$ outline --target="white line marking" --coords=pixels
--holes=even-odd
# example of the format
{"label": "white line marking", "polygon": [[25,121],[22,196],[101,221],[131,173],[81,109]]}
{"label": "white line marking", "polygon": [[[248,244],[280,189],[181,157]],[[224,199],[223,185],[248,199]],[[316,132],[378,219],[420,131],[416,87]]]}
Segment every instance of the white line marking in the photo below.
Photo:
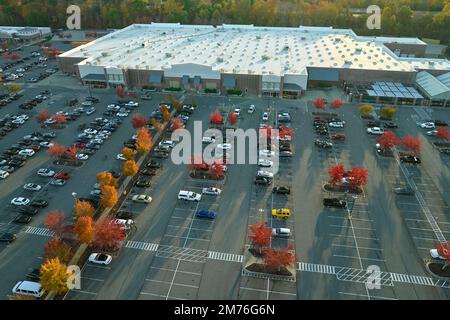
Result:
{"label": "white line marking", "polygon": [[[245,290],[261,292],[267,292],[267,290],[251,288],[247,287],[240,287],[240,289]],[[269,290],[269,293],[272,293],[284,295],[296,296],[296,294],[295,294],[284,292],[275,291]]]}
{"label": "white line marking", "polygon": [[[345,292],[338,292],[339,294],[355,296],[359,296],[367,298],[367,296],[362,294],[351,293]],[[395,298],[384,297],[380,296],[376,296],[372,295],[371,298],[387,300],[399,300]]]}

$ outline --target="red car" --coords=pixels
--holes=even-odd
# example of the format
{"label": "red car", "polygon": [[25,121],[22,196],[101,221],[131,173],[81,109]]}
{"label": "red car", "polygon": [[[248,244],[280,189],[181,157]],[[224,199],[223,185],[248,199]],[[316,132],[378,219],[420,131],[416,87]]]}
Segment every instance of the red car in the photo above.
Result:
{"label": "red car", "polygon": [[87,144],[81,143],[76,143],[75,146],[77,149],[84,149],[86,145]]}
{"label": "red car", "polygon": [[345,134],[341,133],[336,133],[338,134],[333,134],[331,137],[332,140],[345,140]]}
{"label": "red car", "polygon": [[62,172],[58,173],[58,174],[54,176],[54,179],[58,179],[67,180],[71,178],[70,174],[66,172]]}

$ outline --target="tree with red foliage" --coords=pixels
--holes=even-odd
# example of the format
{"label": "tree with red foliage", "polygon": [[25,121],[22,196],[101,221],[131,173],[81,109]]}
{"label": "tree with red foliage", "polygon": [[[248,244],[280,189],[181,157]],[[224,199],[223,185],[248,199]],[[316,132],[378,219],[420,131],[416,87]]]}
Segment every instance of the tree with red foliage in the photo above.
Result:
{"label": "tree with red foliage", "polygon": [[436,129],[437,132],[436,133],[435,137],[439,139],[450,140],[450,133],[447,127],[442,126],[438,126]]}
{"label": "tree with red foliage", "polygon": [[330,108],[336,109],[340,108],[341,106],[342,108],[343,102],[341,99],[336,99],[332,101],[330,105],[332,107]]}
{"label": "tree with red foliage", "polygon": [[71,254],[71,248],[68,244],[63,241],[62,241],[60,237],[53,237],[50,241],[45,244],[44,249],[46,256],[44,256],[48,259],[52,259],[57,258],[62,262],[66,263],[69,262]]}
{"label": "tree with red foliage", "polygon": [[48,119],[49,119],[50,115],[48,109],[43,109],[45,110],[42,110],[36,118],[38,122],[38,123],[42,123]]}
{"label": "tree with red foliage", "polygon": [[65,153],[67,148],[64,146],[60,144],[55,143],[54,145],[47,150],[47,154],[52,157],[60,157]]}
{"label": "tree with red foliage", "polygon": [[293,128],[291,128],[284,126],[280,126],[279,129],[279,135],[281,138],[285,138],[287,136],[292,137],[293,135]]}
{"label": "tree with red foliage", "polygon": [[271,248],[266,251],[264,255],[264,262],[267,268],[280,272],[282,267],[287,267],[293,265],[295,262],[295,255],[291,252],[293,248],[293,244],[289,244],[285,249],[278,250]]}
{"label": "tree with red foliage", "polygon": [[260,224],[249,226],[250,231],[254,234],[249,234],[248,236],[252,241],[252,245],[257,248],[257,249],[260,255],[262,252],[263,247],[267,246],[270,244],[270,240],[272,235],[272,229],[267,227],[265,223],[263,222],[258,223]]}
{"label": "tree with red foliage", "polygon": [[446,268],[449,264],[450,266],[450,241],[449,241],[445,243],[440,243],[435,246],[435,247],[437,250],[440,257],[445,258],[445,263],[442,268],[442,270]]}
{"label": "tree with red foliage", "polygon": [[145,117],[140,114],[134,114],[132,120],[132,125],[134,129],[137,129],[143,127],[147,124]]}
{"label": "tree with red foliage", "polygon": [[206,164],[202,156],[197,155],[193,155],[189,164],[189,169],[194,172],[198,170],[207,171],[209,168],[208,164]]}
{"label": "tree with red foliage", "polygon": [[335,186],[340,183],[341,183],[345,173],[345,169],[343,164],[338,164],[330,168],[328,172],[330,177],[329,183],[333,186]]}
{"label": "tree with red foliage", "polygon": [[177,117],[173,119],[171,127],[172,131],[173,131],[183,128],[183,124],[181,119]]}
{"label": "tree with red foliage", "polygon": [[75,159],[76,155],[78,151],[78,147],[75,145],[73,145],[66,149],[65,153],[64,153],[67,158],[71,159]]}
{"label": "tree with red foliage", "polygon": [[220,178],[224,177],[225,174],[223,164],[219,163],[215,161],[212,165],[209,166],[209,168],[208,172],[211,177]]}
{"label": "tree with red foliage", "polygon": [[415,137],[411,135],[406,135],[402,140],[403,145],[417,155],[420,154],[421,148],[421,140],[417,137]]}
{"label": "tree with red foliage", "polygon": [[212,113],[210,117],[210,123],[218,125],[223,124],[223,118],[220,112],[218,111],[216,111]]}
{"label": "tree with red foliage", "polygon": [[314,107],[318,108],[319,109],[324,109],[325,107],[325,100],[322,98],[316,98],[313,102]]}
{"label": "tree with red foliage", "polygon": [[59,114],[51,116],[51,119],[55,121],[57,123],[66,123],[67,121],[66,116],[63,114]]}
{"label": "tree with red foliage", "polygon": [[235,112],[231,112],[229,115],[229,121],[230,125],[232,125],[236,124],[237,120],[238,122],[238,117],[236,113]]}
{"label": "tree with red foliage", "polygon": [[391,131],[385,131],[382,136],[377,138],[376,140],[380,145],[382,149],[390,149],[400,144],[401,142],[400,138],[393,132]]}
{"label": "tree with red foliage", "polygon": [[124,239],[126,235],[125,231],[121,224],[116,224],[112,218],[107,218],[106,220],[100,221],[95,224],[95,228],[94,235],[91,245],[95,248],[99,250],[110,251],[114,251],[119,248],[121,243]]}
{"label": "tree with red foliage", "polygon": [[349,184],[350,188],[355,189],[367,184],[368,180],[368,170],[365,169],[361,167],[354,167],[347,173],[347,177]]}
{"label": "tree with red foliage", "polygon": [[52,211],[47,214],[47,215],[44,222],[44,225],[46,225],[48,229],[54,232],[59,235],[63,234],[66,231],[65,218],[64,212],[60,211]]}
{"label": "tree with red foliage", "polygon": [[11,55],[11,59],[14,60],[19,60],[21,57],[19,53],[14,53]]}
{"label": "tree with red foliage", "polygon": [[116,95],[121,98],[123,98],[125,95],[125,90],[123,86],[122,85],[118,85],[120,86],[117,86],[116,91]]}

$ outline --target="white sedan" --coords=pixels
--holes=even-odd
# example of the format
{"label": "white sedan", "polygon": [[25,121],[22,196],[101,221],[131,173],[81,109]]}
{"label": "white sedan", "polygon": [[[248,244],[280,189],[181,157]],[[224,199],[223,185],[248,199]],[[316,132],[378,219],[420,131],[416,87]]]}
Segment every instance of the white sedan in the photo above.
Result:
{"label": "white sedan", "polygon": [[50,148],[54,146],[54,144],[50,142],[44,141],[40,143],[40,145],[41,147]]}
{"label": "white sedan", "polygon": [[430,253],[431,257],[435,259],[445,260],[447,259],[439,255],[438,250],[436,249],[430,249]]}
{"label": "white sedan", "polygon": [[270,157],[275,155],[275,152],[274,151],[266,150],[260,150],[259,153],[260,156],[265,156]]}
{"label": "white sedan", "polygon": [[272,167],[273,165],[273,161],[266,159],[259,159],[258,162],[258,166],[263,167]]}
{"label": "white sedan", "polygon": [[18,154],[21,156],[25,156],[30,157],[34,155],[35,153],[36,152],[32,149],[25,149],[21,150]]}
{"label": "white sedan", "polygon": [[335,128],[342,128],[344,127],[344,123],[342,122],[330,122],[329,125],[330,127]]}
{"label": "white sedan", "polygon": [[269,115],[267,112],[264,112],[262,117],[262,121],[268,121]]}
{"label": "white sedan", "polygon": [[261,170],[257,172],[257,176],[259,177],[263,177],[272,178],[274,177],[274,174],[273,173],[268,171]]}
{"label": "white sedan", "polygon": [[38,174],[39,176],[48,177],[53,177],[55,174],[56,173],[52,170],[48,169],[40,169],[38,170]]}
{"label": "white sedan", "polygon": [[208,137],[206,136],[202,138],[202,142],[205,143],[215,143],[215,138],[212,137]]}
{"label": "white sedan", "polygon": [[212,195],[220,195],[222,191],[223,190],[213,187],[209,187],[207,188],[203,188],[202,191],[203,194]]}
{"label": "white sedan", "polygon": [[90,157],[88,155],[84,154],[77,154],[76,157],[78,160],[86,160]]}
{"label": "white sedan", "polygon": [[222,144],[218,144],[217,147],[218,149],[227,150],[231,149],[232,146],[230,145],[232,144],[226,143]]}
{"label": "white sedan", "polygon": [[118,154],[116,157],[117,161],[118,160],[126,161],[127,160],[123,154]]}
{"label": "white sedan", "polygon": [[377,127],[373,127],[371,128],[367,128],[367,130],[366,130],[368,134],[377,135],[382,135],[384,133],[384,129]]}
{"label": "white sedan", "polygon": [[151,197],[147,195],[142,195],[143,194],[139,195],[135,195],[132,197],[132,201],[135,202],[144,203],[148,204],[151,203],[152,199]]}
{"label": "white sedan", "polygon": [[130,113],[120,112],[116,114],[116,116],[121,117],[127,117],[129,114]]}
{"label": "white sedan", "polygon": [[428,131],[425,133],[429,136],[436,136],[436,135],[438,131],[436,130],[430,130],[432,131]]}
{"label": "white sedan", "polygon": [[131,107],[138,107],[139,105],[139,103],[137,102],[131,101],[127,103],[124,105]]}
{"label": "white sedan", "polygon": [[25,123],[25,122],[26,121],[21,118],[16,118],[15,120],[11,121],[13,124],[17,124],[21,125]]}
{"label": "white sedan", "polygon": [[435,128],[435,124],[432,122],[423,122],[425,123],[420,123],[419,126],[423,129],[433,129]]}
{"label": "white sedan", "polygon": [[31,191],[37,191],[41,190],[42,187],[40,185],[32,183],[29,183],[25,184],[23,188],[26,190]]}
{"label": "white sedan", "polygon": [[106,254],[98,253],[92,253],[89,257],[88,261],[95,264],[105,265],[109,265],[110,264],[112,260],[112,256]]}
{"label": "white sedan", "polygon": [[11,202],[12,205],[21,206],[27,205],[30,201],[31,200],[23,197],[15,197],[17,198],[13,198]]}
{"label": "white sedan", "polygon": [[53,180],[49,183],[52,185],[59,186],[64,186],[66,184],[66,180],[60,179],[55,179],[57,180]]}
{"label": "white sedan", "polygon": [[98,131],[94,129],[88,128],[89,129],[85,129],[84,132],[85,134],[90,135],[94,135],[98,133]]}

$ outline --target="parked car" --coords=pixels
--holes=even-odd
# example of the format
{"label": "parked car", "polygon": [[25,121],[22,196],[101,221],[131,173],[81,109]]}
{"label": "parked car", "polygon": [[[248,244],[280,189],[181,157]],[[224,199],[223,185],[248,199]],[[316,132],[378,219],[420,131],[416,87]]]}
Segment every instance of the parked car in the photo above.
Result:
{"label": "parked car", "polygon": [[398,128],[398,126],[395,122],[391,121],[388,121],[384,123],[383,126],[385,128]]}
{"label": "parked car", "polygon": [[274,187],[272,191],[273,193],[282,194],[290,194],[290,188],[285,186],[276,186],[278,187]]}
{"label": "parked car", "polygon": [[345,140],[346,136],[345,138],[345,134],[341,133],[335,133],[337,134],[332,134],[331,137],[332,140],[341,140],[341,141]]}
{"label": "parked car", "polygon": [[366,130],[368,134],[375,135],[381,135],[385,132],[384,129],[377,127],[373,127],[371,128],[367,128],[367,130]]}
{"label": "parked car", "polygon": [[288,228],[273,228],[272,231],[272,236],[275,237],[289,237],[291,234],[291,230]]}
{"label": "parked car", "polygon": [[92,253],[89,257],[88,261],[95,264],[105,265],[109,265],[110,264],[112,260],[112,256],[106,254],[100,253]]}
{"label": "parked car", "polygon": [[19,212],[26,215],[33,216],[37,214],[38,213],[38,209],[35,208],[30,206],[21,206],[20,208],[19,206],[18,212]]}
{"label": "parked car", "polygon": [[30,203],[30,199],[22,197],[16,197],[11,200],[11,204],[13,205],[20,206],[28,205]]}
{"label": "parked car", "polygon": [[202,193],[208,195],[220,195],[222,191],[223,190],[213,187],[202,188]]}
{"label": "parked car", "polygon": [[434,122],[435,126],[448,126],[448,123],[445,121],[439,120],[435,120]]}
{"label": "parked car", "polygon": [[134,202],[142,203],[146,203],[147,204],[151,203],[152,199],[153,198],[147,195],[142,194],[140,195],[134,195],[131,200]]}
{"label": "parked car", "polygon": [[432,258],[442,260],[446,260],[446,258],[439,255],[439,253],[437,249],[430,249],[430,255]]}
{"label": "parked car", "polygon": [[31,222],[32,221],[32,217],[28,215],[24,214],[20,214],[20,215],[16,217],[13,221],[14,223],[21,224],[27,224]]}
{"label": "parked car", "polygon": [[433,122],[424,122],[420,123],[420,121],[418,124],[420,128],[425,129],[435,129],[435,123]]}
{"label": "parked car", "polygon": [[262,121],[264,122],[268,121],[269,116],[268,112],[264,112],[262,116]]}
{"label": "parked car", "polygon": [[0,236],[0,242],[3,242],[10,243],[16,240],[17,237],[16,234],[10,233],[2,233]]}
{"label": "parked car", "polygon": [[60,186],[64,186],[66,184],[66,180],[60,179],[52,179],[50,183],[51,185]]}
{"label": "parked car", "polygon": [[133,214],[132,212],[124,211],[120,211],[116,216],[117,219],[128,220],[133,218]]}
{"label": "parked car", "polygon": [[216,214],[215,212],[204,209],[201,209],[196,211],[196,217],[200,218],[204,218],[211,219],[211,220],[216,218]]}
{"label": "parked car", "polygon": [[414,190],[408,187],[398,187],[393,189],[394,193],[400,195],[415,195]]}
{"label": "parked car", "polygon": [[346,208],[347,204],[345,200],[340,199],[336,198],[324,198],[323,201],[323,205],[326,207],[333,207],[342,208]]}
{"label": "parked car", "polygon": [[135,186],[145,188],[147,188],[151,186],[151,181],[148,179],[140,179],[136,182]]}
{"label": "parked car", "polygon": [[139,172],[141,175],[150,176],[155,176],[156,174],[156,170],[154,169],[143,169]]}
{"label": "parked car", "polygon": [[254,113],[255,110],[255,106],[254,105],[250,105],[248,109],[248,113],[250,114]]}
{"label": "parked car", "polygon": [[263,177],[259,177],[257,176],[254,181],[255,184],[260,185],[268,185],[272,183],[272,179],[271,178]]}
{"label": "parked car", "polygon": [[60,172],[53,177],[56,179],[69,180],[71,177],[69,173],[62,171]]}
{"label": "parked car", "polygon": [[39,176],[48,177],[53,177],[55,174],[56,173],[52,170],[48,169],[40,169],[38,170],[38,174]]}
{"label": "parked car", "polygon": [[345,124],[345,122],[343,121],[341,122],[330,122],[329,125],[331,128],[343,128]]}
{"label": "parked car", "polygon": [[27,280],[39,282],[40,280],[40,269],[38,268],[32,270],[26,274],[26,278]]}
{"label": "parked car", "polygon": [[180,190],[178,194],[178,198],[179,200],[192,201],[197,201],[197,202],[201,200],[201,195],[197,193],[190,191]]}
{"label": "parked car", "polygon": [[400,157],[400,161],[403,163],[420,164],[421,162],[420,158],[412,155],[405,155]]}
{"label": "parked car", "polygon": [[272,209],[272,215],[273,217],[286,219],[286,218],[290,217],[291,213],[291,210],[287,208],[282,208],[278,209]]}
{"label": "parked car", "polygon": [[34,207],[43,208],[48,206],[48,202],[46,200],[40,199],[36,199],[32,201],[29,204],[29,206]]}
{"label": "parked car", "polygon": [[314,142],[314,144],[320,148],[332,148],[333,146],[333,144],[331,142],[323,140],[317,139]]}
{"label": "parked car", "polygon": [[23,188],[26,190],[31,191],[40,191],[42,187],[40,185],[33,183],[28,183],[26,184],[25,184]]}

